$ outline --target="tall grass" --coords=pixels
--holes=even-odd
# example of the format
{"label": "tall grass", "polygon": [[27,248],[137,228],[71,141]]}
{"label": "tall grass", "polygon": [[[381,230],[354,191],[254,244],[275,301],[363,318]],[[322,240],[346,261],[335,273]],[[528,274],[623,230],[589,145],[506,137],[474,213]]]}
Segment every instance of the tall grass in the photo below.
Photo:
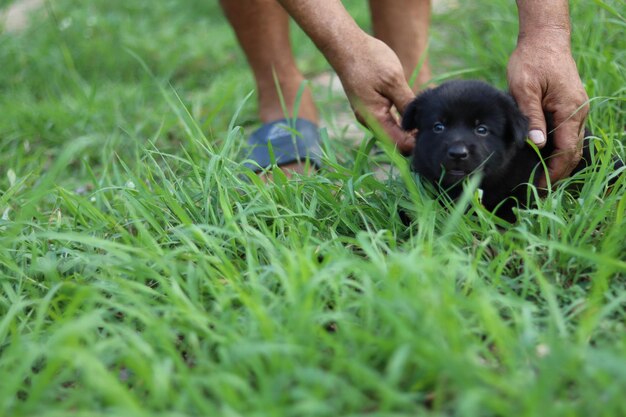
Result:
{"label": "tall grass", "polygon": [[[240,149],[255,113],[252,81],[226,23],[213,3],[185,1],[146,2],[96,1],[80,3],[54,0],[26,33],[0,36],[0,369],[0,416],[118,416],[355,416],[359,415],[496,416],[617,416],[626,414],[626,330],[626,175],[609,188],[612,156],[624,154],[624,19],[620,1],[572,2],[574,52],[593,105],[589,121],[596,145],[596,166],[567,181],[581,184],[579,193],[559,186],[511,225],[501,223],[481,207],[470,187],[460,204],[442,208],[429,189],[409,174],[404,160],[391,153],[372,157],[369,136],[358,146],[322,131],[328,153],[324,169],[315,176],[288,179],[275,170],[273,183],[264,183],[239,164]],[[516,14],[508,1],[467,3],[434,18],[431,52],[435,71],[441,79],[469,70],[468,77],[483,78],[504,88],[506,58],[515,44]],[[308,42],[296,50],[309,74],[325,70],[324,62]],[[346,104],[323,88],[315,91],[325,110]],[[379,164],[392,164],[397,174],[382,180],[373,173]],[[363,3],[346,2],[362,25],[367,25]]]}

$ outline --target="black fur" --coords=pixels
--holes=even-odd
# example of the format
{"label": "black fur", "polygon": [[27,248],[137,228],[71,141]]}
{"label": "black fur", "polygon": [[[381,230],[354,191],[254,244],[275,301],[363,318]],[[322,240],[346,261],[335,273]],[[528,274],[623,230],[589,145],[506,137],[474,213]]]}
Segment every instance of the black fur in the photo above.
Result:
{"label": "black fur", "polygon": [[[482,176],[480,187],[483,191],[483,205],[490,211],[495,211],[498,216],[509,221],[516,220],[512,209],[516,204],[516,200],[521,204],[525,204],[527,189],[524,185],[530,181],[533,171],[540,163],[538,155],[526,142],[529,121],[521,112],[511,96],[483,82],[458,80],[447,82],[435,88],[424,91],[406,108],[402,122],[403,128],[408,131],[417,130],[415,147],[411,164],[412,169],[447,192],[453,198],[458,197],[462,190],[461,184],[463,179],[472,173],[481,172]],[[547,144],[540,152],[544,159],[553,152],[552,137],[548,134]],[[586,139],[583,158],[576,171],[585,167],[590,160],[589,147]],[[551,118],[547,116],[548,132],[552,131]],[[536,172],[536,178],[543,168],[539,167]]]}

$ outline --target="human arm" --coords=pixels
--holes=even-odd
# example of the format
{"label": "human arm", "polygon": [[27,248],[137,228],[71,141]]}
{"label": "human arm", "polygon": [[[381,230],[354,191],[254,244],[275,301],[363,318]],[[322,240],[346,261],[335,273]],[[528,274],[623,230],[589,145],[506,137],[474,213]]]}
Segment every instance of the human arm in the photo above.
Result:
{"label": "human arm", "polygon": [[[510,91],[524,114],[529,118],[530,124],[529,136],[538,147],[544,147],[547,134],[544,112],[552,113],[555,127],[553,157],[548,160],[548,171],[551,182],[555,182],[568,176],[580,161],[582,153],[582,140],[585,120],[588,112],[588,98],[579,76],[577,68],[571,53],[569,10],[567,0],[517,0],[520,26],[517,46],[509,61],[507,75]],[[548,183],[543,175],[537,184],[543,188]]]}
{"label": "human arm", "polygon": [[357,25],[339,0],[278,0],[281,4],[313,41],[337,73],[358,119],[364,123],[370,117],[382,127],[402,152],[408,153],[414,147],[414,139],[407,133],[402,130],[392,110],[393,105],[400,111],[415,97],[404,77],[404,72],[398,57],[388,46],[365,33]]}

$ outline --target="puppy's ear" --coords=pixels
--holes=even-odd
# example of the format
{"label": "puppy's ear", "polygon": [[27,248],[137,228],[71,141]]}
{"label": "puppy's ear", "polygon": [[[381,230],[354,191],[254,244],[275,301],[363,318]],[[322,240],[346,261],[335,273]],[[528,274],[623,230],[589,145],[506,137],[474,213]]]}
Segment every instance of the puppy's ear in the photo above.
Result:
{"label": "puppy's ear", "polygon": [[517,105],[512,98],[505,107],[507,110],[507,136],[516,146],[521,147],[525,144],[528,133],[529,123],[527,117],[522,114]]}
{"label": "puppy's ear", "polygon": [[411,131],[417,129],[419,124],[419,119],[421,111],[422,105],[422,101],[421,96],[418,96],[406,107],[402,117],[402,129],[406,131]]}
{"label": "puppy's ear", "polygon": [[438,89],[429,88],[419,93],[416,97],[405,109],[402,119],[402,128],[406,131],[411,131],[419,128],[421,118],[425,109],[432,110],[433,106],[437,101],[438,94]]}

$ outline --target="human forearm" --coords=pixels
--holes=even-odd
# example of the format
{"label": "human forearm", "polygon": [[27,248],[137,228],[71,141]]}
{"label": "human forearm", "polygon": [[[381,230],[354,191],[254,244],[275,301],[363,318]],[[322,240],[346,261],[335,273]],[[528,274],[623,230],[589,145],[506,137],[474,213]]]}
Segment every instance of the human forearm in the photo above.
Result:
{"label": "human forearm", "polygon": [[544,37],[548,35],[551,39],[560,38],[569,45],[570,29],[569,8],[567,0],[517,0],[519,16],[519,40],[526,38],[532,38],[537,36]]}
{"label": "human forearm", "polygon": [[355,47],[363,44],[363,38],[368,36],[360,28],[346,10],[340,0],[279,0],[280,3],[291,16],[311,39],[335,69],[348,63],[355,52]]}

